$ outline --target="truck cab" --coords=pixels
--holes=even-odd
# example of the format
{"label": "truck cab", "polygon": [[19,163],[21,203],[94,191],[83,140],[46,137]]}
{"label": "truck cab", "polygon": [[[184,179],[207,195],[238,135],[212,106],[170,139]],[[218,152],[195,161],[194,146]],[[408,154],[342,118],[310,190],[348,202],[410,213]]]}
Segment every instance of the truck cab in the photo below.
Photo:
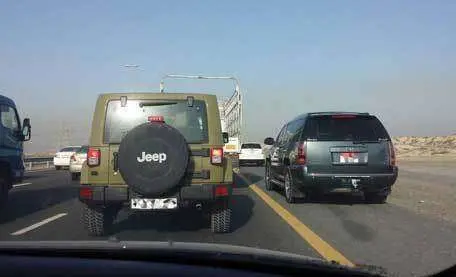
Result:
{"label": "truck cab", "polygon": [[22,180],[24,174],[23,151],[23,142],[31,139],[31,127],[29,118],[25,118],[21,124],[21,121],[16,106],[13,100],[0,94],[0,205],[4,204],[7,200],[9,191],[12,187],[13,183]]}

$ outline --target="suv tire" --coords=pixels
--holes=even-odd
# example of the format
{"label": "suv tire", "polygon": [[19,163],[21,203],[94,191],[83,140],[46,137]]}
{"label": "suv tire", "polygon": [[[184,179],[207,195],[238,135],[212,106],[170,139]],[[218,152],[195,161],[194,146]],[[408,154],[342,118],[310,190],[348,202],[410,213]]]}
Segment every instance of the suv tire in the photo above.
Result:
{"label": "suv tire", "polygon": [[372,204],[383,204],[386,202],[388,195],[373,193],[366,193],[364,196],[366,202]]}
{"label": "suv tire", "polygon": [[284,188],[285,198],[288,203],[292,204],[296,202],[296,198],[294,194],[294,188],[293,181],[288,171],[287,171],[285,175]]}
{"label": "suv tire", "polygon": [[225,204],[226,205],[218,206],[214,207],[211,213],[211,229],[213,233],[227,233],[231,231],[231,215],[232,211],[230,207],[229,207]]}
{"label": "suv tire", "polygon": [[267,191],[273,191],[275,188],[275,186],[273,182],[271,182],[270,167],[270,165],[266,163],[265,170],[265,179],[264,177],[265,186]]}
{"label": "suv tire", "polygon": [[115,218],[117,215],[117,211],[112,208],[92,206],[84,205],[82,216],[84,226],[87,230],[90,236],[101,236],[106,235],[110,228],[111,228]]}

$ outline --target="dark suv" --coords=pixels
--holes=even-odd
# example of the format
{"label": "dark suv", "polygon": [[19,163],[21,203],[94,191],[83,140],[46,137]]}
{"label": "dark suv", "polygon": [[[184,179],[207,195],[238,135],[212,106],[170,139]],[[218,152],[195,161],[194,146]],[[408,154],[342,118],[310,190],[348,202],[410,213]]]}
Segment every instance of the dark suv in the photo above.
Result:
{"label": "dark suv", "polygon": [[272,190],[277,186],[284,189],[287,202],[292,203],[298,198],[307,199],[313,192],[334,193],[338,192],[349,193],[363,192],[366,202],[373,203],[384,203],[391,192],[391,188],[397,179],[398,173],[393,145],[388,133],[378,118],[367,113],[327,112],[306,113],[285,124],[278,135],[276,140],[270,137],[265,139],[264,144],[273,146],[266,157],[265,174],[266,190]]}

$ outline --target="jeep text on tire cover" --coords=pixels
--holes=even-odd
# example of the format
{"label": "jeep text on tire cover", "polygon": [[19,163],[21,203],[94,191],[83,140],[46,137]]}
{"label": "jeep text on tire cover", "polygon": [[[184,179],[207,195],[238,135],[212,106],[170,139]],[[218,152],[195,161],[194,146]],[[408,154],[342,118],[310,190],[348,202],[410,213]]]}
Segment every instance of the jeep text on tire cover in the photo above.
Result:
{"label": "jeep text on tire cover", "polygon": [[143,151],[140,156],[137,157],[137,161],[140,163],[154,161],[152,162],[157,162],[161,163],[167,160],[167,154],[165,153],[159,153],[147,154]]}

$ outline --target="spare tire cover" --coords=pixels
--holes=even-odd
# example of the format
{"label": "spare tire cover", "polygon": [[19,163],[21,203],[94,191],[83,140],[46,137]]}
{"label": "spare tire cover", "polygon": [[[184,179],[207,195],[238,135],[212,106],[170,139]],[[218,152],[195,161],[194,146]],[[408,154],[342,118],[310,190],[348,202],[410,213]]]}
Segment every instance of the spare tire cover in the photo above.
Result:
{"label": "spare tire cover", "polygon": [[160,195],[178,185],[186,172],[189,158],[189,149],[186,141],[183,135],[176,129],[166,124],[156,123],[144,123],[130,130],[122,140],[119,147],[118,158],[118,164],[120,173],[125,182],[136,192],[145,195]]}

